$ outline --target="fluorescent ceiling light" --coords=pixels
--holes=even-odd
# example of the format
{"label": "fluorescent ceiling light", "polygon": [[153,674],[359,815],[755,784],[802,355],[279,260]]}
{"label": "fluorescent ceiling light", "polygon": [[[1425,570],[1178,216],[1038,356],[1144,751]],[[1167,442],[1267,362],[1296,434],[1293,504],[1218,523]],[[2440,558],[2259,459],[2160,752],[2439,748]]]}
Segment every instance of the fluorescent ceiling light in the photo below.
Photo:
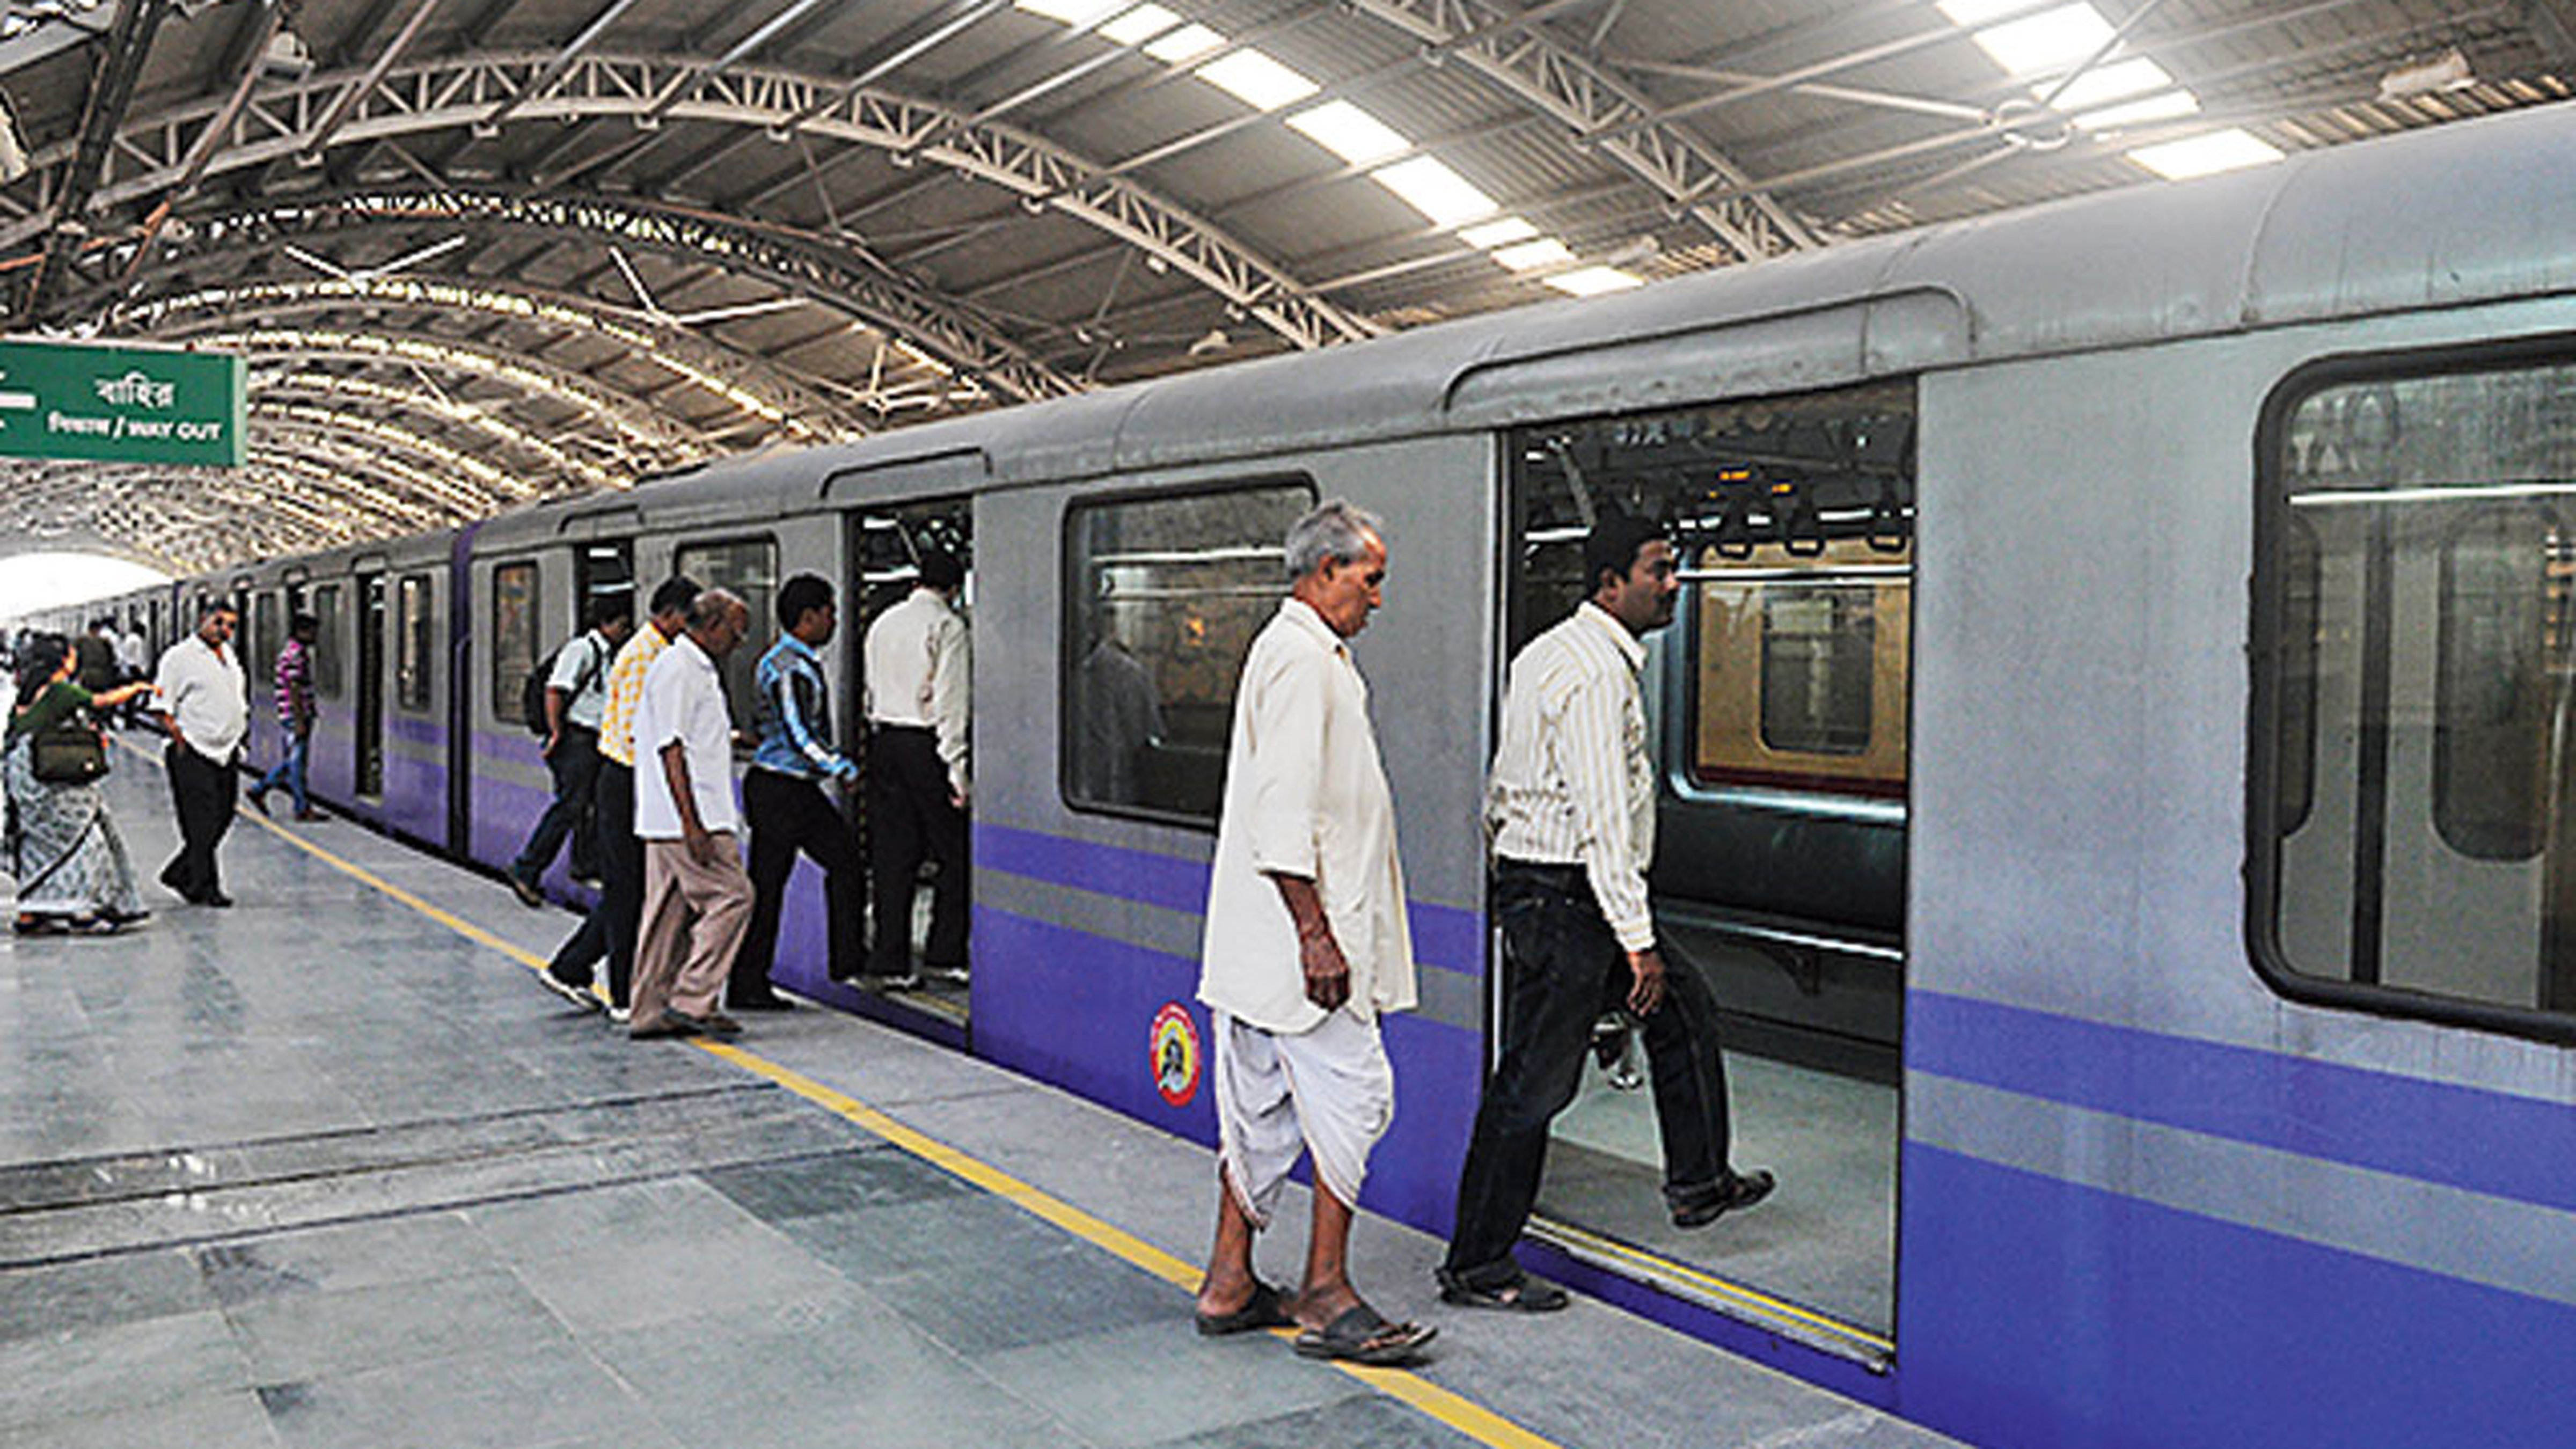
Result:
{"label": "fluorescent ceiling light", "polygon": [[1444,163],[1433,157],[1419,157],[1377,170],[1371,176],[1438,226],[1451,227],[1483,217],[1497,208],[1493,199],[1464,179]]}
{"label": "fluorescent ceiling light", "polygon": [[1085,25],[1123,7],[1123,0],[1015,0],[1016,7],[1075,27]]}
{"label": "fluorescent ceiling light", "polygon": [[1337,100],[1294,114],[1285,123],[1351,164],[1365,165],[1411,149],[1411,141],[1362,109],[1346,101]]}
{"label": "fluorescent ceiling light", "polygon": [[2246,167],[2280,161],[2284,152],[2241,129],[2232,128],[2185,140],[2138,148],[2127,153],[2131,159],[2169,179],[2180,180]]}
{"label": "fluorescent ceiling light", "polygon": [[1643,286],[1641,279],[1615,268],[1592,266],[1544,278],[1545,285],[1579,297],[1587,297]]}
{"label": "fluorescent ceiling light", "polygon": [[1145,53],[1156,60],[1176,65],[1218,48],[1226,43],[1223,36],[1205,26],[1193,23],[1160,38],[1145,47]]}
{"label": "fluorescent ceiling light", "polygon": [[[2131,97],[2167,90],[2176,84],[2171,74],[2151,59],[2135,58],[2100,65],[2077,78],[2058,98],[2054,108],[2069,113],[2097,108]],[[2055,82],[2035,87],[2040,96],[2049,93]]]}
{"label": "fluorescent ceiling light", "polygon": [[2015,11],[2029,9],[2034,0],[1936,0],[1936,8],[1957,25],[1972,28]]}
{"label": "fluorescent ceiling light", "polygon": [[2114,37],[2114,29],[2088,4],[2074,4],[1974,32],[1972,38],[2011,75],[2033,75],[2086,59]]}
{"label": "fluorescent ceiling light", "polygon": [[1534,225],[1519,217],[1509,217],[1461,230],[1459,235],[1466,243],[1479,248],[1493,248],[1536,237],[1539,233]]}
{"label": "fluorescent ceiling light", "polygon": [[2196,99],[2189,91],[2177,90],[2160,95],[2075,115],[2072,119],[2074,125],[2087,130],[2113,129],[2196,114],[2200,108]]}
{"label": "fluorescent ceiling light", "polygon": [[1148,3],[1135,6],[1100,27],[1098,33],[1110,40],[1122,45],[1136,45],[1178,25],[1181,17],[1160,5]]}
{"label": "fluorescent ceiling light", "polygon": [[1198,76],[1259,110],[1270,111],[1316,94],[1321,88],[1313,81],[1257,50],[1245,49],[1215,60],[1195,71]]}
{"label": "fluorescent ceiling light", "polygon": [[1575,254],[1556,238],[1542,238],[1498,249],[1492,253],[1492,259],[1504,267],[1516,271],[1525,271],[1571,263],[1576,260]]}

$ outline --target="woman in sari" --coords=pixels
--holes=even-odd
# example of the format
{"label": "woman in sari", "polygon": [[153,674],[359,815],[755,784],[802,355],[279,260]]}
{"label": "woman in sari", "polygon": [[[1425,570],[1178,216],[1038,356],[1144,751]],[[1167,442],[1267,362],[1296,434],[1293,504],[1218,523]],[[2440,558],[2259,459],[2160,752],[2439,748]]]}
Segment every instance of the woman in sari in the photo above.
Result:
{"label": "woman in sari", "polygon": [[13,869],[19,886],[13,927],[20,935],[67,931],[109,933],[145,916],[128,857],[96,784],[44,781],[35,774],[33,741],[54,727],[95,728],[84,710],[113,708],[150,687],[142,681],[94,694],[74,681],[78,657],[70,642],[59,635],[39,635],[20,654],[0,771],[15,818]]}

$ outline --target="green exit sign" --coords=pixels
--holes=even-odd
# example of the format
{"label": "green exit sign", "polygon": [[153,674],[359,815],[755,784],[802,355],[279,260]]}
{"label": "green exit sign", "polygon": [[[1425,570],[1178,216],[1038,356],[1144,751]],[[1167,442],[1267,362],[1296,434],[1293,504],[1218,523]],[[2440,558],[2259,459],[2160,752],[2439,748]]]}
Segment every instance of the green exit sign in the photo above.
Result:
{"label": "green exit sign", "polygon": [[245,363],[238,355],[155,348],[0,340],[0,456],[133,463],[238,466],[243,462]]}

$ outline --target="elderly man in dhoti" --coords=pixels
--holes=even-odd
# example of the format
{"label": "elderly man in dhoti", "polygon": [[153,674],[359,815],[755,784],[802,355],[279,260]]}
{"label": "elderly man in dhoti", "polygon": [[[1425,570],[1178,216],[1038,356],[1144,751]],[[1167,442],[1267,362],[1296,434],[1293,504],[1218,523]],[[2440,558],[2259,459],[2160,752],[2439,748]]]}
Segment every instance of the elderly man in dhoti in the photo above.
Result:
{"label": "elderly man in dhoti", "polygon": [[[1205,928],[1199,997],[1213,1012],[1215,1098],[1221,1133],[1219,1213],[1214,1247],[1197,1303],[1196,1327],[1207,1336],[1301,1324],[1295,1347],[1304,1355],[1386,1365],[1412,1360],[1436,1330],[1386,1320],[1363,1301],[1346,1276],[1347,1239],[1371,1149],[1393,1120],[1393,1074],[1379,1034],[1378,1016],[1415,1005],[1414,973],[1390,795],[1369,718],[1367,691],[1347,645],[1380,604],[1388,557],[1377,519],[1337,499],[1301,518],[1285,540],[1291,593],[1252,644],[1239,683]],[[1250,1251],[1301,1151],[1314,1157],[1313,1216],[1303,1282],[1293,1299],[1256,1279]]]}

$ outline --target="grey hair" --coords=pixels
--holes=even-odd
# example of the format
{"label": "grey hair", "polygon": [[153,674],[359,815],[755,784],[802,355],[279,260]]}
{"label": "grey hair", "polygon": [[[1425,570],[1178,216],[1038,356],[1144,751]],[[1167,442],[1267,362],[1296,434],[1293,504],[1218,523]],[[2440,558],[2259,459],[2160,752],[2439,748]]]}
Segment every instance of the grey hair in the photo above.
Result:
{"label": "grey hair", "polygon": [[733,608],[743,608],[748,615],[748,605],[738,594],[721,587],[710,587],[698,593],[693,600],[688,626],[693,629],[709,629],[720,626]]}
{"label": "grey hair", "polygon": [[1329,560],[1348,562],[1359,557],[1366,547],[1368,535],[1375,535],[1383,542],[1383,527],[1380,518],[1338,497],[1324,501],[1295,523],[1287,534],[1283,546],[1287,575],[1292,581],[1308,576]]}

